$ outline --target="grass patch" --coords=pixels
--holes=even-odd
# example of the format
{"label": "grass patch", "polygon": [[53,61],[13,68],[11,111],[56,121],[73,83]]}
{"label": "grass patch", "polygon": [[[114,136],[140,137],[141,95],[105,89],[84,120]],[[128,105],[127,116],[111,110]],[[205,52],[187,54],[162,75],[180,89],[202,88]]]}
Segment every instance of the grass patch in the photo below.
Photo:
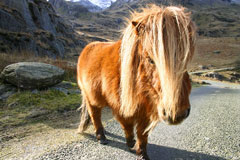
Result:
{"label": "grass patch", "polygon": [[197,82],[191,82],[192,88],[197,88],[202,86],[203,85]]}
{"label": "grass patch", "polygon": [[195,81],[192,81],[191,84],[192,84],[192,88],[197,88],[202,86],[203,84],[200,83]]}
{"label": "grass patch", "polygon": [[56,90],[50,89],[48,90],[40,91],[36,93],[32,93],[32,91],[25,91],[17,93],[7,99],[6,103],[0,103],[0,131],[4,128],[13,126],[17,126],[25,124],[33,123],[44,120],[52,114],[59,115],[64,112],[68,111],[75,110],[80,106],[81,100],[80,94],[75,94],[77,93],[67,95],[62,92]]}
{"label": "grass patch", "polygon": [[37,108],[41,108],[46,109],[52,111],[62,111],[76,109],[80,104],[81,99],[80,94],[75,94],[65,95],[63,92],[51,89],[50,90],[42,91],[41,91],[38,93],[33,93],[30,91],[25,91],[14,95],[7,100],[7,104],[16,103],[18,108],[21,106],[29,107],[31,108],[33,106]]}

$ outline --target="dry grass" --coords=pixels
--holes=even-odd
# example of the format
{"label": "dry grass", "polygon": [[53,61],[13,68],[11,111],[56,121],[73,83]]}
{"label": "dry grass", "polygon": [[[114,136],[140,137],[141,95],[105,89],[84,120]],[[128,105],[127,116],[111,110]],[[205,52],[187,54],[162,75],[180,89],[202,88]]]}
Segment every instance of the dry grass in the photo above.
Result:
{"label": "dry grass", "polygon": [[199,37],[197,43],[197,47],[196,51],[191,67],[192,70],[197,70],[199,65],[203,65],[207,66],[211,68],[219,68],[230,67],[235,66],[235,67],[240,65],[240,38],[235,37],[235,38],[231,37],[213,38]]}

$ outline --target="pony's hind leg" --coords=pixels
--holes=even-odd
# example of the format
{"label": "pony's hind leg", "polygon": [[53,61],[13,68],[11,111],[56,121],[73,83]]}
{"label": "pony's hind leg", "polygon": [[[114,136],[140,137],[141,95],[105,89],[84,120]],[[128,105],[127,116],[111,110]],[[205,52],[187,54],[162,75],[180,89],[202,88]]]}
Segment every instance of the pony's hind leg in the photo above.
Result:
{"label": "pony's hind leg", "polygon": [[134,148],[135,142],[136,142],[134,138],[134,120],[130,118],[124,118],[121,116],[117,116],[117,120],[118,120],[121,126],[125,133],[126,142],[128,147],[130,148],[128,149],[132,152],[135,151]]}
{"label": "pony's hind leg", "polygon": [[88,109],[88,111],[90,115],[91,119],[96,131],[96,137],[98,141],[102,144],[107,144],[107,140],[104,133],[104,129],[101,121],[101,114],[102,108],[94,107],[96,106],[90,106],[89,104]]}

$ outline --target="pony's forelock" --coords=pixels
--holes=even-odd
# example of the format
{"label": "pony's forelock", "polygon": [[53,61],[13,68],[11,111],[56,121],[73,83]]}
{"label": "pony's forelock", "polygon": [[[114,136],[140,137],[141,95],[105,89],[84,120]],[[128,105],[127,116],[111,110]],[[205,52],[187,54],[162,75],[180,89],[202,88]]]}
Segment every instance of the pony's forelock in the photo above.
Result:
{"label": "pony's forelock", "polygon": [[129,25],[126,29],[124,33],[124,35],[122,39],[121,50],[121,57],[120,55],[121,61],[121,75],[120,84],[121,92],[120,96],[121,104],[120,113],[127,117],[133,115],[137,107],[138,102],[137,101],[137,97],[135,93],[134,92],[134,81],[135,77],[134,71],[135,73],[133,63],[134,59],[134,55],[137,39],[137,37],[133,30],[131,25]]}
{"label": "pony's forelock", "polygon": [[[153,5],[151,7],[143,9],[143,12],[134,12],[130,21],[123,34],[121,49],[121,78],[120,83],[121,95],[120,93],[121,104],[120,113],[126,117],[131,116],[135,113],[139,104],[135,83],[137,70],[134,64],[134,57],[137,55],[142,53],[136,53],[136,47],[138,42],[141,42],[144,51],[146,51],[155,63],[159,76],[161,87],[160,100],[157,108],[156,108],[160,118],[164,107],[166,114],[170,114],[175,115],[177,111],[176,107],[178,104],[182,83],[183,75],[187,68],[187,65],[191,60],[194,49],[191,47],[194,46],[195,38],[194,32],[195,30],[190,18],[190,14],[185,12],[185,8],[181,7],[167,7],[163,8]],[[136,35],[136,27],[132,26],[132,21],[136,21],[139,23],[143,23],[145,27],[144,33],[140,35]],[[157,121],[160,119],[153,118]]]}

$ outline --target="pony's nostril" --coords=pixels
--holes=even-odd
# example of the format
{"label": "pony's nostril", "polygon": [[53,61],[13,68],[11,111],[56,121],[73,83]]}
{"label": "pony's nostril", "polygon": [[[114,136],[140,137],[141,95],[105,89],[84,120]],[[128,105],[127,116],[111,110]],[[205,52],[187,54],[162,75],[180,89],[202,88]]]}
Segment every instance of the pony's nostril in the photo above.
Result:
{"label": "pony's nostril", "polygon": [[164,108],[163,111],[163,116],[166,116],[166,112]]}
{"label": "pony's nostril", "polygon": [[186,112],[186,117],[185,115],[186,119],[189,115],[190,113],[190,108],[188,108],[188,110]]}

